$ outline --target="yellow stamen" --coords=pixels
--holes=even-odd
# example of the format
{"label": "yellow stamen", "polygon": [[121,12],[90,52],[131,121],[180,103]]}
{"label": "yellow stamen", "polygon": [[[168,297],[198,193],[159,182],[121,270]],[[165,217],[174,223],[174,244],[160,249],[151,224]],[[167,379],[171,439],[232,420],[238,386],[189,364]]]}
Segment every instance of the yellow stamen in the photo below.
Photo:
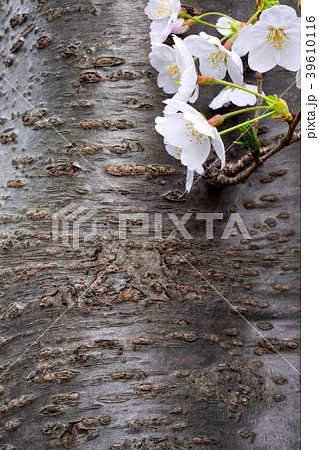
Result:
{"label": "yellow stamen", "polygon": [[195,129],[194,128],[191,122],[187,122],[186,124],[189,134],[187,134],[188,139],[189,137],[189,142],[193,142],[194,139],[195,141],[195,143],[200,145],[207,140],[207,136],[202,134]]}
{"label": "yellow stamen", "polygon": [[157,6],[158,11],[155,20],[157,20],[161,19],[164,14],[165,14],[166,17],[171,15],[172,13],[172,6],[167,4],[165,0],[160,0],[160,5]]}
{"label": "yellow stamen", "polygon": [[270,45],[278,51],[280,51],[283,47],[288,45],[290,41],[287,38],[282,28],[277,29],[273,28],[270,32],[269,36],[269,45]]}
{"label": "yellow stamen", "polygon": [[209,63],[212,64],[213,69],[217,69],[217,67],[220,72],[222,68],[222,65],[227,55],[216,47],[216,52],[210,52],[206,54]]}
{"label": "yellow stamen", "polygon": [[180,84],[182,72],[175,62],[171,62],[164,70],[166,70],[168,73],[169,79],[171,80],[177,77],[179,77],[175,81],[176,84]]}

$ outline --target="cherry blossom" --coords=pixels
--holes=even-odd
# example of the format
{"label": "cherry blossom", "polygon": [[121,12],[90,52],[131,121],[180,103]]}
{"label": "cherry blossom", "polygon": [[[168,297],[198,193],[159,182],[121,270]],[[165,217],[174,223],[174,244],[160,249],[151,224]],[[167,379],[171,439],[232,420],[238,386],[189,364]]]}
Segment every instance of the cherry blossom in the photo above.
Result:
{"label": "cherry blossom", "polygon": [[[256,104],[257,99],[255,95],[251,93],[245,91],[238,88],[227,87],[221,91],[212,101],[208,106],[212,109],[217,109],[226,106],[230,103],[232,103],[238,106],[244,106],[248,105],[252,106]],[[242,83],[242,87],[258,93],[258,86]],[[262,91],[262,95],[266,95],[263,93]]]}
{"label": "cherry blossom", "polygon": [[176,60],[176,53],[173,47],[163,44],[156,44],[152,46],[152,50],[149,56],[151,65],[159,72],[157,80],[158,82],[158,86],[164,90],[167,94],[173,94],[177,92],[179,88],[182,74],[181,70],[178,66]]}
{"label": "cherry blossom", "polygon": [[165,41],[168,36],[171,32],[172,27],[172,23],[176,22],[176,21],[181,10],[181,4],[180,0],[149,0],[149,3],[145,9],[145,13],[151,21],[152,19],[150,36],[152,44],[161,43]]}
{"label": "cherry blossom", "polygon": [[[152,47],[152,51],[150,55],[150,61],[153,67],[159,72],[158,79],[158,86],[162,88],[166,92],[171,94],[175,93],[174,99],[186,102],[194,103],[198,99],[199,87],[196,82],[198,77],[192,55],[182,40],[178,36],[173,36],[175,45],[172,48],[164,44],[156,44]],[[166,108],[168,113],[170,108],[170,107],[169,104]]]}
{"label": "cherry blossom", "polygon": [[235,85],[241,82],[243,70],[243,65],[240,57],[232,51],[230,51],[223,46],[218,38],[209,35],[202,31],[199,35],[193,35],[186,37],[184,41],[186,46],[188,47],[192,55],[199,58],[200,68],[201,74],[204,76],[210,76],[222,80],[226,75],[227,70]]}
{"label": "cherry blossom", "polygon": [[300,68],[301,62],[301,32],[301,20],[297,15],[293,8],[283,5],[276,5],[262,12],[259,21],[253,25],[250,24],[242,29],[239,34],[233,45],[233,51],[242,56],[249,52],[248,61],[250,68],[262,73],[267,71],[278,65],[283,67],[291,71],[296,71]]}
{"label": "cherry blossom", "polygon": [[163,136],[166,149],[168,153],[181,160],[181,163],[188,167],[187,190],[189,191],[193,181],[194,171],[198,173],[202,173],[202,165],[208,157],[212,147],[212,145],[221,161],[224,168],[225,160],[224,144],[218,133],[217,129],[209,124],[202,114],[188,104],[174,99],[164,101],[170,108],[170,113],[164,112],[164,117],[156,117],[156,131]]}

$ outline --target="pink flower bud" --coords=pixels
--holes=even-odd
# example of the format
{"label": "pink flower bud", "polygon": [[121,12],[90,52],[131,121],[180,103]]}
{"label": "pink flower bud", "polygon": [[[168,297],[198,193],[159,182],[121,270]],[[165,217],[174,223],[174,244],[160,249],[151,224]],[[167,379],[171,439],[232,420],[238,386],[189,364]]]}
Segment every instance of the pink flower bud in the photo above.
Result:
{"label": "pink flower bud", "polygon": [[224,45],[224,47],[228,50],[230,50],[233,44],[234,40],[230,38],[231,39],[228,39]]}
{"label": "pink flower bud", "polygon": [[171,33],[177,35],[182,34],[188,31],[189,29],[189,25],[192,25],[182,18],[178,18],[174,23],[172,23]]}
{"label": "pink flower bud", "polygon": [[213,116],[210,120],[209,118],[208,123],[212,126],[216,127],[222,124],[223,122],[223,117],[220,115],[217,115]]}

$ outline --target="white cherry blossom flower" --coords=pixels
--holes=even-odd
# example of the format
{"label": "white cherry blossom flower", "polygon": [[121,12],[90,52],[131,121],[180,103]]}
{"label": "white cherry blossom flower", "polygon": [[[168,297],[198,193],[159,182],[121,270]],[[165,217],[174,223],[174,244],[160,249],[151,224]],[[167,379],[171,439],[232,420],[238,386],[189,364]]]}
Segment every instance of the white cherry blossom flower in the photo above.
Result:
{"label": "white cherry blossom flower", "polygon": [[229,18],[223,16],[218,19],[218,20],[216,24],[217,28],[217,31],[224,36],[228,36],[230,34],[235,32],[236,31],[240,30],[241,26],[241,22],[235,20],[235,21]]}
{"label": "white cherry blossom flower", "polygon": [[[158,86],[162,88],[167,93],[175,93],[174,99],[186,102],[194,103],[198,99],[199,87],[196,82],[198,77],[192,55],[184,44],[183,40],[176,36],[172,36],[175,44],[172,48],[164,44],[156,44],[152,46],[152,51],[150,55],[150,61],[153,67],[159,72],[158,79]],[[170,108],[170,107],[169,104],[166,108],[168,113]]]}
{"label": "white cherry blossom flower", "polygon": [[[218,109],[231,103],[241,107],[248,105],[252,106],[256,104],[257,98],[254,94],[244,91],[238,88],[227,87],[221,91],[212,101],[208,106],[212,109]],[[246,88],[257,93],[258,93],[258,86],[242,83],[242,87]],[[262,95],[266,95],[263,92]]]}
{"label": "white cherry blossom flower", "polygon": [[178,100],[184,102],[188,102],[194,103],[198,99],[199,91],[199,87],[197,83],[198,76],[195,65],[192,55],[182,39],[176,36],[173,36],[174,41],[175,45],[173,46],[175,51],[176,57],[176,63],[179,68],[181,73],[181,77],[179,81],[180,86],[179,87],[178,92],[174,95],[173,99]]}
{"label": "white cherry blossom flower", "polygon": [[189,36],[184,39],[185,45],[189,48],[192,55],[199,58],[201,75],[206,76],[210,76],[222,80],[226,75],[227,70],[234,83],[238,84],[241,82],[243,70],[243,65],[240,57],[232,51],[230,51],[223,46],[218,38],[209,35],[202,31],[199,35],[193,35]]}
{"label": "white cherry blossom flower", "polygon": [[145,13],[152,21],[151,26],[151,30],[150,35],[152,44],[164,42],[170,33],[171,33],[172,23],[176,21],[181,10],[181,4],[180,0],[149,0],[147,7],[145,9]]}
{"label": "white cherry blossom flower", "polygon": [[194,171],[201,174],[203,170],[202,165],[208,157],[212,147],[212,145],[221,161],[223,167],[225,163],[225,154],[223,141],[220,137],[216,128],[211,126],[202,114],[186,103],[172,99],[164,101],[170,108],[170,113],[164,112],[164,117],[156,117],[156,130],[164,137],[164,141],[167,152],[180,160],[183,165],[187,166],[188,171],[187,178],[187,189],[189,193],[193,181]]}
{"label": "white cherry blossom flower", "polygon": [[173,94],[177,92],[179,88],[182,74],[181,70],[178,66],[176,60],[176,53],[173,47],[163,44],[156,44],[152,46],[152,50],[149,56],[151,65],[159,72],[157,80],[158,86],[164,90],[167,94]]}
{"label": "white cherry blossom flower", "polygon": [[281,66],[291,71],[297,71],[301,65],[301,19],[297,15],[294,9],[285,5],[276,5],[262,12],[259,21],[253,25],[250,24],[242,29],[239,34],[233,45],[233,51],[242,56],[249,52],[248,61],[250,68],[261,73],[270,70],[277,65]]}

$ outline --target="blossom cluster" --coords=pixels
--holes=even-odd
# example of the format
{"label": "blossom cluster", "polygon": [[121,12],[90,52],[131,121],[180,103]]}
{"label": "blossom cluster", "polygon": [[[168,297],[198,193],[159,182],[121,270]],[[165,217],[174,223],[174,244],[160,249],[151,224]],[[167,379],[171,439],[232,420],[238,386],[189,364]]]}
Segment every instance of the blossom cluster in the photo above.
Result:
{"label": "blossom cluster", "polygon": [[[270,1],[264,1],[262,9],[255,12],[250,20],[245,23],[220,13],[213,12],[194,17],[189,16],[182,11],[180,0],[149,0],[145,13],[152,20],[150,34],[151,44],[150,63],[158,72],[157,82],[159,87],[163,89],[165,93],[173,95],[172,99],[166,100],[163,117],[157,117],[155,129],[164,137],[165,147],[168,153],[181,161],[187,168],[186,191],[190,191],[194,177],[194,172],[203,173],[203,165],[213,148],[221,162],[222,169],[225,163],[225,147],[216,127],[223,122],[222,116],[216,116],[209,120],[188,103],[195,103],[198,98],[200,85],[211,84],[222,84],[226,86],[209,104],[210,109],[215,110],[231,103],[239,107],[256,105],[257,95],[262,96],[273,112],[273,117],[286,117],[290,115],[287,104],[276,96],[265,97],[265,93],[258,93],[257,86],[244,83],[242,56],[248,54],[248,65],[254,71],[264,73],[278,65],[290,71],[297,72],[296,82],[299,88],[301,58],[300,19],[293,8]],[[187,32],[194,23],[200,23],[214,28],[223,38],[210,35],[203,31],[195,35],[190,35],[182,39],[178,36]],[[210,15],[219,15],[216,25],[209,24],[201,19]],[[163,43],[171,34],[173,45]],[[227,76],[232,82],[223,81]]]}

